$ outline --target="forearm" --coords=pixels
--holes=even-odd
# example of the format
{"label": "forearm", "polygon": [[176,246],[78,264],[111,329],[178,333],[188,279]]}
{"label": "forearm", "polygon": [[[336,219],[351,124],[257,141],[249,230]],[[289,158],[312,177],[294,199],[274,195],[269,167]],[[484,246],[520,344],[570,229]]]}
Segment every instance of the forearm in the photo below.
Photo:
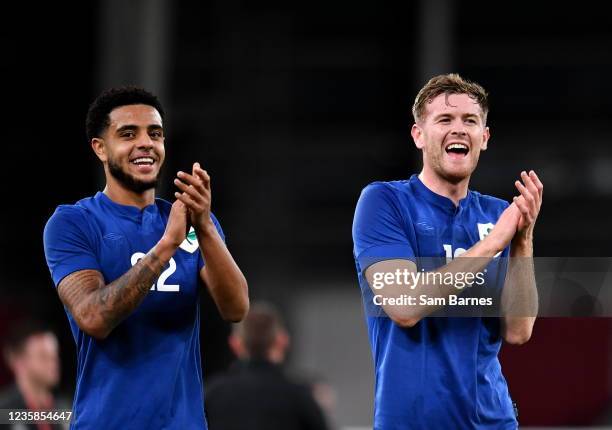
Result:
{"label": "forearm", "polygon": [[538,298],[533,260],[533,243],[531,239],[520,238],[512,242],[511,251],[506,279],[502,294],[502,336],[510,343],[521,344],[529,340],[538,311]]}
{"label": "forearm", "polygon": [[248,288],[246,280],[240,269],[214,226],[212,222],[204,227],[196,229],[199,247],[205,262],[205,266],[203,270],[203,278],[222,316],[227,320],[236,322],[241,320],[246,314],[249,307]]}
{"label": "forearm", "polygon": [[104,281],[98,271],[85,271],[79,272],[62,282],[60,293],[62,300],[68,307],[80,327],[89,334],[97,338],[104,338],[140,304],[163,269],[173,254],[175,249],[162,240],[122,276],[105,286]]}
{"label": "forearm", "polygon": [[[460,295],[470,286],[468,281],[460,288],[456,285],[449,284],[441,280],[448,278],[450,273],[453,279],[457,279],[457,274],[461,274],[464,280],[469,273],[472,280],[477,279],[477,273],[482,272],[499,250],[495,244],[485,239],[479,242],[463,254],[444,266],[429,272],[420,272],[419,281],[408,289],[405,285],[386,285],[383,290],[375,291],[375,294],[380,294],[385,298],[399,298],[403,295],[407,295],[412,304],[408,306],[389,305],[383,307],[388,315],[402,325],[407,326],[412,326],[421,319],[437,311],[443,307],[442,303],[447,303],[450,295]],[[375,271],[395,272],[398,260],[389,260],[391,261],[378,263],[375,267]],[[444,299],[442,300],[427,300],[425,304],[420,301],[420,295],[424,295],[429,299]],[[367,277],[372,286],[373,275],[368,268]],[[415,265],[412,269],[416,271]]]}

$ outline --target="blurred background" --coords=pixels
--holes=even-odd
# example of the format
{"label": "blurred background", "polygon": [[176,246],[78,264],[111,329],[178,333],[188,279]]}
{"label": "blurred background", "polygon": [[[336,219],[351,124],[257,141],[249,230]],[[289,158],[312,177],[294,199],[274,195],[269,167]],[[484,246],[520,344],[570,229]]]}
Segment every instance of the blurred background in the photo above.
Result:
{"label": "blurred background", "polygon": [[[562,7],[560,3],[429,0],[398,2],[249,2],[238,0],[175,3],[168,0],[106,0],[70,3],[14,3],[3,7],[1,33],[2,61],[2,169],[0,339],[14,320],[33,315],[53,325],[61,343],[62,377],[60,391],[70,396],[74,387],[75,349],[64,312],[54,289],[43,255],[42,230],[58,203],[72,203],[103,188],[103,171],[85,139],[84,120],[88,105],[103,88],[136,83],[158,94],[166,108],[167,166],[160,197],[172,198],[172,174],[199,160],[212,175],[213,209],[226,231],[227,244],[249,280],[252,299],[264,299],[280,307],[293,339],[288,366],[295,373],[328,384],[328,415],[338,429],[371,427],[373,382],[371,358],[352,255],[351,226],[354,208],[361,189],[371,181],[407,178],[420,170],[420,155],[410,139],[411,107],[417,91],[434,74],[456,72],[483,85],[490,93],[492,138],[471,183],[471,188],[510,200],[520,170],[535,168],[546,185],[545,201],[536,230],[537,256],[608,256],[612,235],[606,210],[612,202],[612,159],[610,129],[612,114],[612,29],[598,2],[587,0]],[[538,320],[532,340],[523,347],[502,347],[502,365],[523,426],[583,426],[612,423],[612,333],[608,318]],[[203,295],[203,366],[207,378],[227,368],[233,357],[226,342],[229,326],[220,320],[207,295]],[[8,369],[0,367],[0,386],[12,382]]]}

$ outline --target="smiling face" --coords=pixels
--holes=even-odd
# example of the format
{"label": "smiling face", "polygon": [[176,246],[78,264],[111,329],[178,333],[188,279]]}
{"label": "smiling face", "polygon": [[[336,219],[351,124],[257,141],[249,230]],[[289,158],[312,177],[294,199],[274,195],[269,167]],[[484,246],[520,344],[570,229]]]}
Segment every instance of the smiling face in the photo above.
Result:
{"label": "smiling face", "polygon": [[426,104],[425,115],[413,126],[411,134],[416,145],[423,153],[424,172],[428,175],[432,175],[445,181],[455,184],[469,178],[476,167],[481,150],[486,150],[489,137],[489,130],[486,126],[483,113],[479,104],[472,98],[466,94],[454,94],[442,93]]}
{"label": "smiling face", "polygon": [[161,117],[158,111],[152,106],[141,104],[123,106],[113,109],[109,115],[109,124],[102,137],[92,139],[92,146],[98,157],[104,164],[107,177],[107,182],[112,179],[116,181],[124,188],[139,194],[156,187],[161,167],[165,159],[164,136]]}

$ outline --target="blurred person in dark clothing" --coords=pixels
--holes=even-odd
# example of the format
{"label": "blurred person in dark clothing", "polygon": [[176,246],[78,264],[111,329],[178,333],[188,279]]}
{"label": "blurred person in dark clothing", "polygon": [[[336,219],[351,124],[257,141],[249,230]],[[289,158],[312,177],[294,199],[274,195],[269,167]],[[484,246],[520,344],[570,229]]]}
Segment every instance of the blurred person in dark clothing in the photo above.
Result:
{"label": "blurred person in dark clothing", "polygon": [[211,381],[206,394],[206,412],[211,429],[218,430],[269,430],[328,429],[325,418],[309,387],[296,383],[286,376],[282,368],[290,342],[289,336],[278,314],[270,305],[260,303],[252,306],[251,310],[243,322],[235,326],[232,334],[229,339],[230,346],[239,359],[232,367],[228,373]]}
{"label": "blurred person in dark clothing", "polygon": [[[27,321],[13,327],[4,343],[4,357],[15,378],[15,383],[7,388],[0,392],[0,409],[27,409],[31,411],[46,410],[52,410],[56,408],[56,402],[52,390],[58,385],[60,377],[60,365],[58,341],[55,335],[47,326],[39,322]],[[37,424],[28,424],[18,423],[19,428],[44,430],[61,429],[59,425],[41,423]]]}

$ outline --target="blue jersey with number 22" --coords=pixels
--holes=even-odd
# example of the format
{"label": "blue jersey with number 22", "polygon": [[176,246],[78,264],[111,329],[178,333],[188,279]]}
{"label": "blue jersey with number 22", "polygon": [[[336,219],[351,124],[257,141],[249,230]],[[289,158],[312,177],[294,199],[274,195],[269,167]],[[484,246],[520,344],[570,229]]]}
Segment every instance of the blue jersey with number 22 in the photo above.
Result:
{"label": "blue jersey with number 22", "polygon": [[[199,270],[205,265],[192,231],[161,273],[140,305],[103,340],[98,340],[86,334],[79,328],[70,312],[66,311],[77,349],[77,375],[71,429],[103,428],[108,429],[206,429],[199,338]],[[68,275],[76,271],[90,269],[100,271],[107,285],[122,276],[158,242],[164,232],[171,207],[169,202],[159,199],[143,209],[117,204],[99,191],[94,197],[84,199],[73,205],[60,205],[45,226],[44,245],[47,262],[56,287]],[[211,216],[222,238],[223,234],[217,219]]]}

